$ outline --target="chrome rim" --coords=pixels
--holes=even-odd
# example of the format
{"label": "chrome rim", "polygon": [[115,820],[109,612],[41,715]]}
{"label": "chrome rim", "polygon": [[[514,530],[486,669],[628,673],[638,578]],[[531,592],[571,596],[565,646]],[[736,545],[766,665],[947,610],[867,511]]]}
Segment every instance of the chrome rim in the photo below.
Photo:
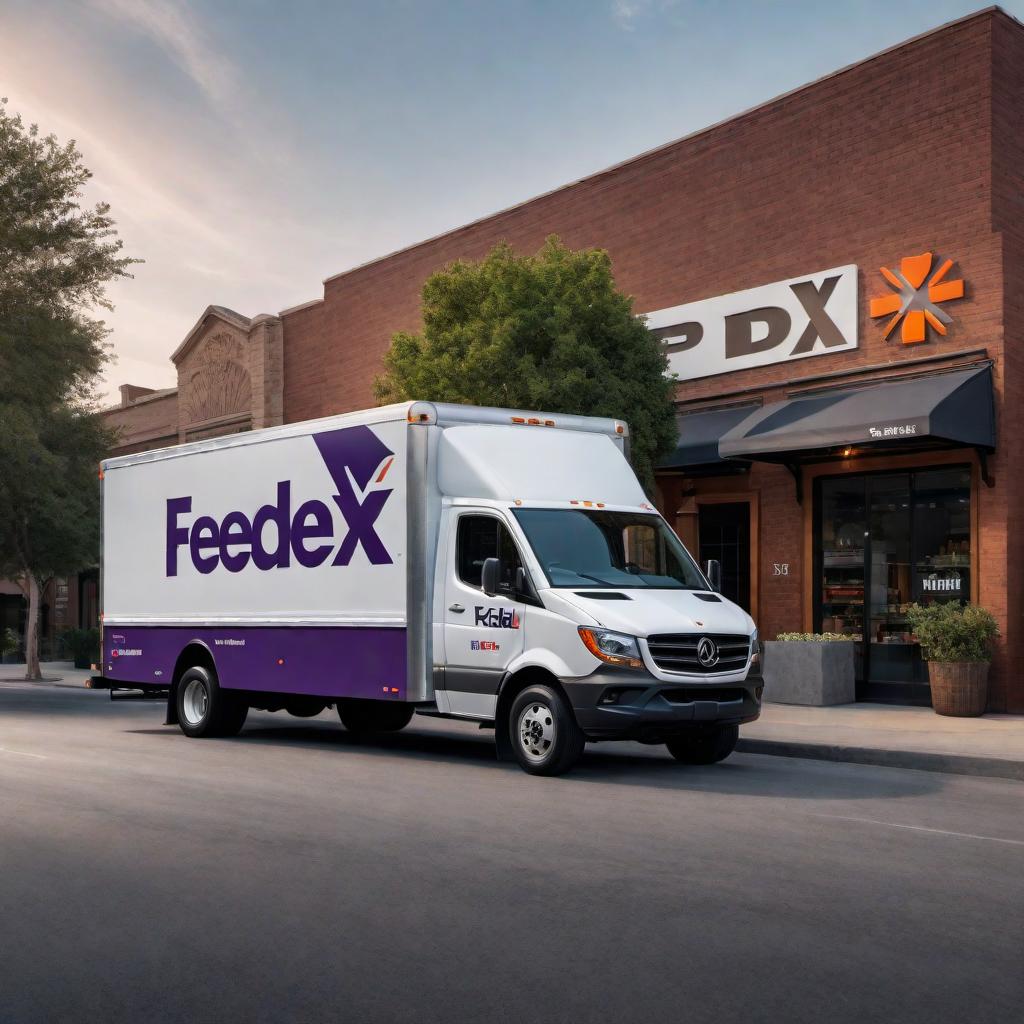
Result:
{"label": "chrome rim", "polygon": [[526,757],[532,762],[542,762],[549,754],[555,741],[556,729],[552,710],[544,704],[536,702],[526,705],[520,715],[517,730],[521,747]]}
{"label": "chrome rim", "polygon": [[209,705],[209,695],[206,685],[201,679],[193,679],[188,682],[183,696],[182,709],[186,721],[193,726],[201,724],[206,717]]}

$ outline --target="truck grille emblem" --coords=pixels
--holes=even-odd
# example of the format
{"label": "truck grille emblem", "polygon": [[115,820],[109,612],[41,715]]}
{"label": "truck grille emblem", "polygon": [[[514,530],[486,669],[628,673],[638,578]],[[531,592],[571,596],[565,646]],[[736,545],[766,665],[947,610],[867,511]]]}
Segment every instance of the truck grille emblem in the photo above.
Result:
{"label": "truck grille emblem", "polygon": [[707,637],[703,637],[698,644],[697,653],[698,659],[701,665],[706,668],[712,667],[718,663],[719,659],[719,651],[715,642],[711,639]]}

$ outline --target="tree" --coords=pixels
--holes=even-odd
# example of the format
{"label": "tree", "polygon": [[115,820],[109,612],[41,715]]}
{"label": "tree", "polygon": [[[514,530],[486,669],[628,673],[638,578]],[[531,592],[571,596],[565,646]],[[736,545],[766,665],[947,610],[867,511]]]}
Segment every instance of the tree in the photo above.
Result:
{"label": "tree", "polygon": [[110,309],[104,286],[115,277],[131,277],[127,267],[138,261],[123,256],[108,205],[82,206],[82,190],[90,176],[73,141],[61,144],[53,135],[41,137],[36,127],[7,112],[5,100],[0,101],[0,575],[18,579],[28,602],[26,633],[27,679],[39,679],[38,629],[41,591],[51,576],[70,574],[96,561],[98,534],[97,463],[113,441],[94,413],[93,391],[99,372],[110,357],[105,324],[90,314],[98,307]]}
{"label": "tree", "polygon": [[633,466],[648,493],[653,493],[655,462],[676,445],[677,435],[672,403],[673,381],[667,375],[667,361],[660,344],[633,313],[632,299],[615,289],[609,254],[603,250],[572,251],[552,235],[536,256],[518,256],[507,243],[500,243],[479,263],[457,261],[428,278],[422,292],[423,334],[397,333],[385,358],[385,373],[375,381],[377,401],[430,400],[612,417],[627,420],[631,434],[630,449]]}

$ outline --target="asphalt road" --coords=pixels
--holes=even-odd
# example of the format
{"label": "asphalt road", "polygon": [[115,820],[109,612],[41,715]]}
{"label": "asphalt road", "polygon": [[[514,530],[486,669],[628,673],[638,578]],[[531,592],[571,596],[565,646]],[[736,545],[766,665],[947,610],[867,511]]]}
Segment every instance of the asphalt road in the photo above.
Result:
{"label": "asphalt road", "polygon": [[538,780],[494,760],[490,732],[417,718],[404,733],[376,742],[355,742],[329,713],[311,720],[256,713],[237,740],[190,740],[163,724],[162,705],[110,702],[102,692],[0,684],[0,1021],[355,1021],[508,1022],[670,1021],[987,1022],[1020,1020],[1024,997],[1024,783],[746,755],[708,769],[678,766],[659,748],[617,744],[590,748],[573,775]]}

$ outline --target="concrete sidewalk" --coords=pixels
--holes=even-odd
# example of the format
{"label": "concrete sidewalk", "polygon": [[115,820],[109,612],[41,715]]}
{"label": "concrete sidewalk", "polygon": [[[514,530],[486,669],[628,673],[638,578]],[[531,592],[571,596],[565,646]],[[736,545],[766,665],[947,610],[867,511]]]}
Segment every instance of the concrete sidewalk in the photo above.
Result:
{"label": "concrete sidewalk", "polygon": [[919,769],[933,771],[1024,780],[1024,716],[991,714],[978,718],[953,718],[936,715],[930,708],[908,707],[860,703],[820,708],[765,703],[760,720],[742,728],[738,749],[746,752]]}
{"label": "concrete sidewalk", "polygon": [[[86,687],[89,679],[94,673],[89,669],[76,669],[72,661],[55,661],[53,662],[42,662],[40,666],[43,678],[42,684]],[[0,664],[0,683],[18,682],[25,683],[25,671],[26,667],[24,663],[13,663],[9,664]]]}

